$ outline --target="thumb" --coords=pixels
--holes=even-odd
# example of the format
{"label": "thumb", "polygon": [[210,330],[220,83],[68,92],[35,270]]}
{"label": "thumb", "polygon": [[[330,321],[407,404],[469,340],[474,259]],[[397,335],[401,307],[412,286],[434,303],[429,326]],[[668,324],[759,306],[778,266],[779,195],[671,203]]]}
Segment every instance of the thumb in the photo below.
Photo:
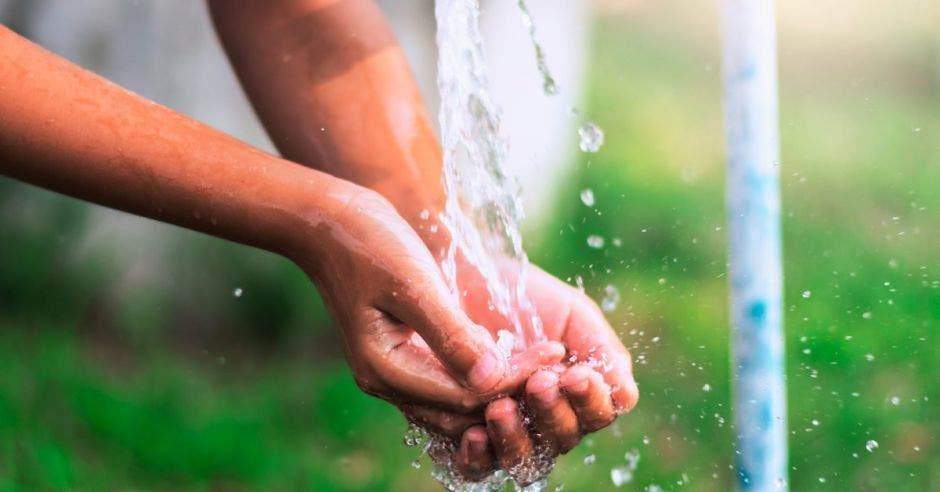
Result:
{"label": "thumb", "polygon": [[556,342],[544,342],[536,344],[509,358],[500,353],[491,334],[483,327],[472,322],[449,293],[442,281],[436,279],[425,284],[427,288],[386,299],[379,308],[391,314],[416,331],[427,344],[451,375],[474,393],[481,396],[491,396],[515,391],[535,370],[559,362],[565,354],[564,346]]}

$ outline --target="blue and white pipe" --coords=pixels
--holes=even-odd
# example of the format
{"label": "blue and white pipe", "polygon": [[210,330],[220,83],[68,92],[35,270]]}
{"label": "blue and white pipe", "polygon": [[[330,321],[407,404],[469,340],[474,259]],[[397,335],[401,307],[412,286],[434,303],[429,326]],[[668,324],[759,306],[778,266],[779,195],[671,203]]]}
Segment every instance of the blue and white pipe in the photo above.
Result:
{"label": "blue and white pipe", "polygon": [[727,192],[732,329],[734,421],[738,485],[741,491],[787,490],[787,438],[782,309],[782,273],[779,174],[778,108],[775,8],[773,0],[723,0],[722,48],[728,161]]}

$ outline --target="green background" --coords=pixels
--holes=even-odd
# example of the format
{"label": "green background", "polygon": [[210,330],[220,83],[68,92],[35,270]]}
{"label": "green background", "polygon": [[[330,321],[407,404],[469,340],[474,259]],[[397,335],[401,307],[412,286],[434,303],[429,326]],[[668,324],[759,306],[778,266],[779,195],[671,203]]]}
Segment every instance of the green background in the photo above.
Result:
{"label": "green background", "polygon": [[[406,424],[393,407],[360,393],[342,359],[334,330],[313,288],[298,269],[276,257],[188,232],[176,243],[162,280],[137,289],[123,288],[109,250],[81,246],[88,205],[0,179],[0,490],[436,490],[426,458],[420,470],[409,466],[419,452],[401,444]],[[791,481],[794,490],[936,490],[940,488],[938,331],[940,324],[940,29],[935,6],[906,0],[885,8],[842,2],[795,1],[780,9],[782,175]],[[613,490],[610,473],[634,447],[641,456],[634,478],[624,489],[728,490],[733,484],[734,431],[730,426],[727,286],[725,256],[722,113],[716,6],[700,2],[597,2],[584,109],[607,134],[600,153],[581,156],[543,225],[526,236],[533,261],[562,278],[583,277],[587,292],[598,300],[607,284],[617,286],[623,299],[609,318],[633,353],[642,396],[638,408],[561,459],[551,482],[568,490]],[[584,239],[592,233],[607,238],[605,250],[589,249]],[[577,197],[582,189],[592,188],[598,205],[588,209]],[[872,453],[864,448],[871,438],[880,444]],[[146,249],[121,254],[147,256]]]}

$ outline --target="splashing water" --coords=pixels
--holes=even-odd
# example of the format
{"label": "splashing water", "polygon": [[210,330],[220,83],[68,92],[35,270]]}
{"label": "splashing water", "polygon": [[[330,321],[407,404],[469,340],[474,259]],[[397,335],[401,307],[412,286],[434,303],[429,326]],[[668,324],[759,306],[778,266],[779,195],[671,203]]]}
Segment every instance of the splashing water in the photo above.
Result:
{"label": "splashing water", "polygon": [[579,138],[580,136],[579,145],[580,150],[587,153],[595,153],[599,151],[604,141],[604,134],[600,127],[598,127],[594,122],[585,122],[578,130]]}
{"label": "splashing water", "polygon": [[626,465],[617,466],[611,469],[611,480],[616,487],[619,487],[632,481],[640,459],[640,452],[636,449],[632,449],[625,454],[624,458],[626,461]]}
{"label": "splashing water", "polygon": [[604,312],[611,312],[615,310],[620,301],[620,291],[614,286],[610,284],[604,288],[604,296],[601,302],[601,307]]}
{"label": "splashing water", "polygon": [[586,188],[580,192],[580,198],[583,204],[588,207],[593,207],[596,203],[595,196],[591,188]]}
{"label": "splashing water", "polygon": [[596,235],[589,235],[586,240],[587,245],[593,249],[602,249],[605,244],[605,240],[602,236]]}

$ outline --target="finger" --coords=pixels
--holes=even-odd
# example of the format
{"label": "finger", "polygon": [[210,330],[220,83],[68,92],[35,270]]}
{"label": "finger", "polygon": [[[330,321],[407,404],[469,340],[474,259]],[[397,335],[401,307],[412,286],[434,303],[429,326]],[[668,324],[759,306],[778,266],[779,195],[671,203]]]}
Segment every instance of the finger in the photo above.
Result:
{"label": "finger", "polygon": [[[363,354],[367,353],[373,373],[380,379],[385,390],[382,396],[393,401],[400,401],[434,407],[453,412],[465,414],[481,410],[484,403],[493,396],[489,395],[479,396],[466,388],[453,378],[440,361],[423,343],[417,343],[375,330],[385,341],[371,344],[370,350],[359,350]],[[557,343],[543,343],[534,346],[510,359],[509,367],[513,368],[511,373],[492,389],[492,395],[511,393],[523,385],[527,377],[540,367],[556,363],[564,354],[564,349]],[[389,331],[397,330],[388,326]]]}
{"label": "finger", "polygon": [[518,405],[512,398],[505,397],[491,402],[487,407],[485,413],[488,434],[499,463],[503,468],[510,472],[523,463],[526,457],[531,456],[535,447],[524,426]]}
{"label": "finger", "polygon": [[557,342],[538,342],[524,351],[514,355],[509,360],[509,371],[499,384],[483,396],[490,398],[516,393],[517,389],[521,388],[534,372],[542,368],[554,365],[561,361],[566,352],[564,346]]}
{"label": "finger", "polygon": [[607,426],[615,419],[615,414],[610,394],[610,388],[599,373],[584,365],[578,365],[571,368],[562,375],[560,383],[563,391],[577,416],[581,429],[586,432],[594,432]]}
{"label": "finger", "polygon": [[578,418],[574,411],[559,389],[559,377],[554,372],[547,370],[540,370],[529,379],[526,385],[526,396],[529,407],[532,411],[535,425],[540,441],[553,453],[561,454],[570,450],[579,442],[581,435],[578,422]]}
{"label": "finger", "polygon": [[549,339],[562,341],[575,361],[588,361],[592,359],[611,389],[611,395],[616,411],[621,414],[628,411],[636,405],[638,398],[638,389],[633,377],[630,355],[595,303],[582,293],[538,268],[532,267],[527,278],[527,291],[536,306],[543,324],[545,334]]}
{"label": "finger", "polygon": [[572,353],[578,361],[584,361],[602,375],[610,390],[610,394],[616,413],[624,413],[630,410],[636,405],[638,398],[638,389],[634,379],[630,355],[608,323],[595,303],[581,294],[574,299],[566,330],[565,343],[572,349]]}
{"label": "finger", "polygon": [[474,426],[464,432],[454,458],[456,470],[466,478],[472,480],[479,480],[496,468],[496,461],[485,426]]}
{"label": "finger", "polygon": [[456,440],[461,438],[467,429],[475,426],[479,426],[485,423],[482,412],[467,415],[419,405],[405,404],[399,404],[399,408],[408,420],[427,430]]}
{"label": "finger", "polygon": [[[470,320],[450,294],[440,279],[436,278],[414,283],[420,286],[395,290],[377,306],[401,320],[417,332],[453,376],[467,388],[479,395],[492,395],[499,394],[514,386],[518,386],[540,365],[552,364],[564,356],[564,347],[552,341],[553,346],[533,346],[512,360],[507,361],[498,350],[490,333]],[[530,373],[520,376],[518,367]]]}

